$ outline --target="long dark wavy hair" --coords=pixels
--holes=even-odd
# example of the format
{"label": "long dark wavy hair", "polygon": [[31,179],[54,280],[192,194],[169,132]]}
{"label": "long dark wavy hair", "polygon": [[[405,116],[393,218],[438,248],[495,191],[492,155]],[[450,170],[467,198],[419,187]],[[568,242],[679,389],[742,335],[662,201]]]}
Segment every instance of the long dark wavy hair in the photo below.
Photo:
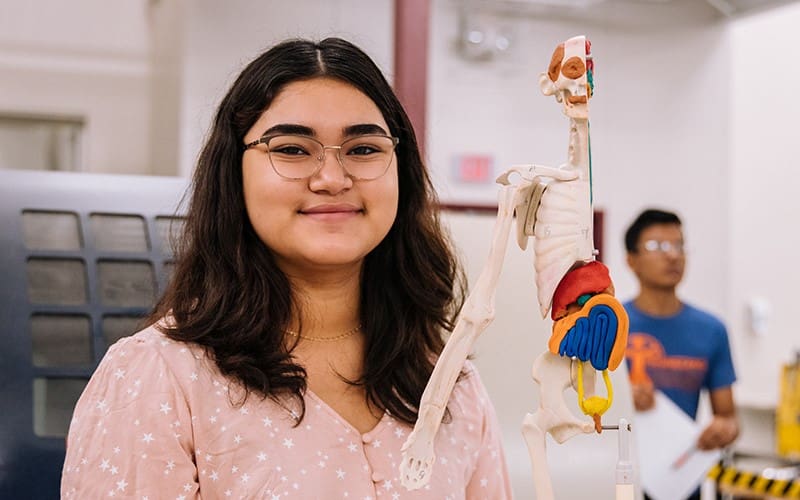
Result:
{"label": "long dark wavy hair", "polygon": [[167,337],[204,346],[223,374],[238,380],[246,388],[245,397],[252,392],[278,400],[279,394],[295,396],[304,412],[305,370],[293,361],[283,338],[295,305],[290,282],[276,264],[271,250],[259,239],[247,215],[243,195],[242,164],[245,134],[288,83],[320,77],[334,78],[355,86],[376,103],[392,134],[399,138],[397,153],[399,184],[399,199],[397,216],[385,239],[365,258],[361,278],[360,319],[367,346],[362,377],[350,382],[364,387],[370,403],[411,425],[416,420],[419,402],[443,343],[443,334],[451,332],[465,297],[464,275],[438,217],[438,201],[420,154],[410,119],[378,67],[362,50],[342,39],[328,38],[319,42],[298,39],[282,42],[257,57],[240,74],[220,104],[194,174],[189,204],[172,280],[149,319],[152,324],[168,315],[173,318],[172,324],[158,323]]}

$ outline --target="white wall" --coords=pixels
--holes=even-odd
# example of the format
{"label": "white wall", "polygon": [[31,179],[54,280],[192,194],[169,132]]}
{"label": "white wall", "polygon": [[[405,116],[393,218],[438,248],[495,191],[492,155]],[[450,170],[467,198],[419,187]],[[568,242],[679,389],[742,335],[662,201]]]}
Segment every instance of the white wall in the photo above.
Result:
{"label": "white wall", "polygon": [[[731,27],[732,53],[732,91],[731,164],[728,174],[729,198],[727,222],[731,228],[727,245],[730,249],[730,287],[726,296],[729,303],[729,317],[740,381],[737,394],[740,400],[756,407],[773,407],[777,399],[777,384],[780,364],[794,359],[794,352],[800,349],[800,339],[794,314],[798,296],[797,285],[800,280],[800,270],[795,263],[800,242],[796,219],[800,206],[797,189],[800,184],[800,163],[797,152],[800,101],[792,96],[800,78],[800,66],[789,61],[800,40],[797,27],[800,22],[800,3],[738,20]],[[762,337],[753,335],[747,323],[746,304],[754,296],[767,299],[772,309],[766,334]]]}
{"label": "white wall", "polygon": [[256,3],[249,0],[236,0],[221,2],[210,0],[191,0],[192,7],[182,12],[185,29],[182,67],[180,79],[180,132],[178,158],[180,175],[188,175],[191,171],[217,105],[240,70],[263,50],[276,42],[289,37],[305,37],[320,39],[330,36],[341,36],[349,39],[360,46],[372,56],[390,78],[392,73],[394,29],[393,2],[376,2],[368,0],[305,0],[260,2]]}
{"label": "white wall", "polygon": [[23,2],[5,2],[0,17],[0,113],[15,113],[75,117],[85,119],[85,140],[81,148],[83,156],[82,170],[92,172],[149,173],[148,106],[149,101],[148,84],[149,79],[147,18],[146,1],[140,0],[55,2],[51,0],[32,0]]}
{"label": "white wall", "polygon": [[[622,236],[625,228],[642,208],[653,205],[676,209],[684,216],[691,253],[687,278],[681,290],[688,300],[694,300],[717,313],[724,313],[727,284],[727,224],[727,187],[723,184],[728,166],[729,76],[729,50],[726,26],[708,13],[709,6],[699,1],[691,18],[667,5],[655,5],[639,23],[616,24],[581,21],[561,22],[530,18],[497,17],[490,23],[508,27],[516,35],[509,55],[487,63],[466,62],[452,48],[456,33],[456,4],[447,0],[436,0],[435,5],[429,85],[429,160],[443,201],[495,203],[496,186],[465,187],[449,179],[452,157],[466,153],[488,153],[494,156],[497,173],[516,163],[538,163],[556,166],[566,160],[568,122],[554,98],[541,95],[537,81],[557,44],[573,35],[584,34],[593,42],[596,93],[590,104],[591,114],[595,206],[605,212],[605,255],[601,256],[611,269],[619,296],[628,299],[638,291],[635,279],[625,266]],[[712,197],[707,187],[719,186]]]}

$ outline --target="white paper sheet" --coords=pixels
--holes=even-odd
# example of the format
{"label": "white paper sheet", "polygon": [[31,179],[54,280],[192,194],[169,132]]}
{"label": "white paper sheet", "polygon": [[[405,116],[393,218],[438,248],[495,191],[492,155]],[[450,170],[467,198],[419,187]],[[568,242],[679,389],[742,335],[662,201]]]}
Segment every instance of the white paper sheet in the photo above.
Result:
{"label": "white paper sheet", "polygon": [[[640,467],[640,475],[642,486],[646,493],[655,500],[673,500],[686,498],[701,484],[707,472],[720,458],[720,450],[706,451],[697,450],[693,446],[703,429],[661,392],[656,391],[656,401],[653,409],[635,414],[632,431],[637,444]],[[692,450],[684,462],[677,468],[672,465],[688,450]]]}

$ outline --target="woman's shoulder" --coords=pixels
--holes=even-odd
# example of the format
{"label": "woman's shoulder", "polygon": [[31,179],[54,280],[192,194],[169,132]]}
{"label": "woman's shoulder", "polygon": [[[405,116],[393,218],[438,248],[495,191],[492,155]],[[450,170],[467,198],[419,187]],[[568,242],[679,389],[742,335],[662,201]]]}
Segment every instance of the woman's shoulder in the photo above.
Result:
{"label": "woman's shoulder", "polygon": [[472,412],[478,406],[482,407],[490,403],[487,392],[477,368],[474,363],[468,360],[463,367],[459,378],[454,389],[451,401],[468,410],[472,407]]}
{"label": "woman's shoulder", "polygon": [[97,373],[102,373],[111,370],[119,374],[119,370],[136,371],[138,377],[163,377],[166,372],[179,373],[190,372],[200,363],[206,363],[207,357],[203,349],[195,344],[175,340],[166,336],[161,329],[161,325],[157,323],[149,326],[134,334],[120,339],[110,346],[97,369]]}

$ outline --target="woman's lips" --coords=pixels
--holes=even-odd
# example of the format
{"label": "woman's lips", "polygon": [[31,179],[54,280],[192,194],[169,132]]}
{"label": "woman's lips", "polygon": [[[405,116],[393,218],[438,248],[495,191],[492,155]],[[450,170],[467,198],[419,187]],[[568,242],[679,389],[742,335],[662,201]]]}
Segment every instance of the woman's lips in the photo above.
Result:
{"label": "woman's lips", "polygon": [[299,214],[310,217],[315,220],[326,221],[341,221],[353,217],[362,213],[362,209],[356,205],[348,204],[326,204],[313,206],[300,210]]}

